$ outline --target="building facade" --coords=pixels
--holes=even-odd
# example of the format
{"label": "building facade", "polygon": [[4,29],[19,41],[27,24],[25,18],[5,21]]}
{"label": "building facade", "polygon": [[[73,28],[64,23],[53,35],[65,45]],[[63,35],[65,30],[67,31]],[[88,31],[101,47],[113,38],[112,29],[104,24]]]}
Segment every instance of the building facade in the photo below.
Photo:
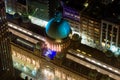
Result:
{"label": "building facade", "polygon": [[113,52],[117,52],[120,47],[120,42],[119,44],[120,38],[120,27],[119,29],[120,25],[118,25],[114,23],[112,23],[108,21],[102,20],[101,23],[101,35],[100,42],[103,48],[104,46],[105,49],[109,49]]}
{"label": "building facade", "polygon": [[106,5],[113,2],[115,0],[101,0],[102,3]]}
{"label": "building facade", "polygon": [[21,14],[26,15],[28,14],[28,4],[27,0],[16,0],[16,12],[20,12]]}
{"label": "building facade", "polygon": [[9,33],[6,19],[5,6],[4,1],[2,0],[0,0],[0,79],[6,80],[11,79],[13,79],[13,75],[14,75],[13,71],[13,67],[11,54],[10,43],[10,33]]}
{"label": "building facade", "polygon": [[81,29],[80,33],[81,31],[82,43],[88,45],[92,47],[95,47],[99,45],[100,41],[100,36],[101,30],[100,26],[101,24],[100,20],[97,20],[90,17],[85,16],[81,16],[80,19],[80,31]]}
{"label": "building facade", "polygon": [[[5,0],[6,12],[11,13],[9,14],[14,14],[14,13],[16,10],[16,0]],[[14,4],[14,5],[13,6],[13,4]]]}
{"label": "building facade", "polygon": [[[118,71],[112,69],[112,67],[107,68],[106,64],[100,65],[102,63],[95,62],[94,59],[90,59],[91,55],[89,53],[100,54],[97,52],[95,53],[95,50],[91,49],[92,50],[90,53],[89,49],[87,54],[86,49],[91,47],[87,47],[84,49],[86,50],[81,52],[78,54],[77,55],[75,50],[75,54],[70,54],[72,55],[67,54],[66,58],[68,58],[67,60],[63,59],[63,63],[65,60],[65,63],[63,67],[68,67],[65,69],[69,68],[69,70],[66,70],[60,67],[62,65],[55,66],[57,65],[53,65],[50,61],[52,61],[47,57],[40,56],[39,51],[33,52],[26,50],[28,47],[24,46],[25,50],[19,46],[16,46],[18,44],[14,44],[15,46],[12,46],[12,53],[13,57],[14,65],[17,69],[22,68],[20,69],[24,74],[20,74],[24,77],[26,76],[25,74],[32,76],[36,78],[38,78],[38,76],[43,79],[47,79],[54,80],[52,79],[61,80],[81,80],[81,79],[80,75],[79,77],[75,74],[73,74],[71,70],[75,70],[75,72],[82,72],[89,77],[88,70],[92,73],[91,71],[95,69],[98,70],[97,74],[98,74],[102,75],[103,74],[105,74],[101,71],[103,69],[101,68],[91,64],[90,63],[93,62],[93,64],[97,64],[98,66],[102,66],[112,71],[113,70],[113,72],[118,73]],[[69,7],[65,7],[64,5],[63,14],[64,18],[69,21],[73,29],[72,30],[79,33],[82,38],[82,43],[95,48],[101,46],[107,49],[114,49],[113,52],[119,51],[120,35],[119,27],[120,26],[113,23],[106,21],[102,20],[97,20],[87,16],[88,15],[83,16],[85,15],[80,16],[79,14]],[[46,15],[48,11],[48,3],[47,3],[42,0],[37,1],[32,0],[29,0],[35,2],[34,6],[33,4],[31,7],[36,11],[31,14],[31,16],[32,16],[43,19]],[[64,48],[68,47],[69,45],[69,41],[66,41],[62,43],[60,43],[61,41],[56,39],[54,40],[49,38],[50,36],[46,40],[52,44],[47,44],[52,46],[47,47],[50,49],[55,50],[58,48],[58,51],[61,51],[59,47]],[[80,59],[78,57],[85,57],[83,55],[89,55],[85,59],[92,62],[88,63],[88,65],[85,64],[81,69],[81,67],[78,63],[82,64],[82,60],[80,63]],[[55,9],[57,5],[51,5],[52,1],[51,4],[49,1],[49,8],[53,9],[53,11],[49,14],[51,14],[51,18],[53,16]],[[23,40],[17,39],[17,41],[22,42],[26,45],[28,45],[26,41],[24,42]],[[113,78],[111,71],[109,76]],[[98,80],[98,79],[95,75],[94,77],[93,75],[94,79]],[[55,28],[50,32],[58,32],[54,30]],[[57,62],[58,64],[60,63],[56,61],[58,60],[54,60],[53,62]],[[96,59],[100,58],[100,59],[102,58],[98,56]],[[107,63],[111,63],[111,61],[107,61]],[[39,74],[42,74],[42,76],[37,75]],[[93,68],[89,70],[88,68]],[[38,5],[39,7],[41,8],[37,8]],[[55,7],[54,9],[52,7],[54,6]],[[80,54],[84,54],[81,56],[80,55]],[[35,19],[33,20],[37,22]],[[56,35],[58,34],[52,33]],[[23,44],[21,44],[22,46],[23,48]],[[37,2],[38,1],[39,2],[41,3],[38,3]],[[40,22],[36,23],[39,24]],[[105,56],[104,54],[102,57]],[[115,65],[114,63],[112,66]],[[39,4],[40,4],[42,5],[40,6]],[[24,36],[20,37],[23,38],[23,37]],[[27,39],[26,39],[26,40],[30,41]],[[118,80],[120,79],[118,78],[117,78]],[[37,4],[37,7],[36,5],[35,4]],[[44,6],[45,8],[42,7]],[[39,14],[42,13],[41,15]],[[41,23],[42,25],[42,20]],[[34,55],[37,54],[39,55]],[[84,67],[86,66],[87,68]],[[83,71],[86,70],[88,71]],[[101,79],[98,75],[99,78]],[[78,67],[79,65],[79,69]]]}
{"label": "building facade", "polygon": [[80,30],[80,16],[79,11],[78,11],[75,9],[68,6],[67,6],[61,2],[61,3],[63,10],[63,18],[67,20],[69,23],[72,29],[72,32],[73,34],[76,33],[80,35],[81,35]]}
{"label": "building facade", "polygon": [[[56,11],[60,6],[59,0],[47,0],[50,2],[48,3],[49,9],[49,18],[50,20],[53,16],[54,18],[54,15]],[[54,2],[54,6],[53,4]]]}
{"label": "building facade", "polygon": [[17,44],[13,43],[11,44],[12,54],[14,65],[14,67],[19,70],[22,71],[20,74],[23,79],[25,79],[26,76],[28,76],[28,79],[39,80],[45,80],[43,79],[50,80],[82,80],[80,79],[85,80],[89,80],[85,77],[81,76],[80,75],[70,71],[64,68],[60,67],[60,65],[55,65],[57,64],[52,63],[52,61],[48,61],[48,59],[42,56],[42,53],[38,51],[37,54],[33,51],[27,50],[29,49],[24,48],[21,46]]}

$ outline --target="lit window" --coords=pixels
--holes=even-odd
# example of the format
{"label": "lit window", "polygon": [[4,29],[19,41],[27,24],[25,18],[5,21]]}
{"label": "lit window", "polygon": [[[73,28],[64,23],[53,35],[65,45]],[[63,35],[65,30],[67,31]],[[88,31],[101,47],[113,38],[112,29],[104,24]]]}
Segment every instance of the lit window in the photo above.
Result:
{"label": "lit window", "polygon": [[62,74],[62,80],[65,80],[66,78],[66,76],[63,72]]}
{"label": "lit window", "polygon": [[39,62],[36,62],[36,67],[39,68],[40,67]]}
{"label": "lit window", "polygon": [[105,46],[105,44],[106,43],[102,42],[102,46]]}
{"label": "lit window", "polygon": [[72,80],[76,80],[74,77]]}
{"label": "lit window", "polygon": [[94,23],[94,21],[90,20],[89,21],[90,23]]}
{"label": "lit window", "polygon": [[82,52],[78,49],[77,50],[78,52]]}
{"label": "lit window", "polygon": [[87,28],[87,25],[83,24],[82,26],[85,28]]}
{"label": "lit window", "polygon": [[17,52],[17,56],[20,60],[21,59],[21,55],[18,53]]}
{"label": "lit window", "polygon": [[91,56],[89,53],[88,56]]}
{"label": "lit window", "polygon": [[82,51],[82,54],[86,54],[86,52]]}
{"label": "lit window", "polygon": [[26,56],[22,55],[21,56],[23,61],[26,61]]}
{"label": "lit window", "polygon": [[60,71],[56,70],[55,71],[55,75],[60,78],[61,78],[61,74]]}
{"label": "lit window", "polygon": [[95,31],[98,32],[99,32],[99,29],[95,28]]}
{"label": "lit window", "polygon": [[67,76],[67,80],[71,80],[71,77]]}
{"label": "lit window", "polygon": [[32,60],[33,65],[35,65],[35,60]]}
{"label": "lit window", "polygon": [[16,57],[16,54],[14,50],[12,52],[14,57],[15,55]]}
{"label": "lit window", "polygon": [[29,58],[27,58],[27,62],[30,63],[31,63],[31,59]]}
{"label": "lit window", "polygon": [[114,37],[116,36],[112,34],[108,34],[112,37]]}

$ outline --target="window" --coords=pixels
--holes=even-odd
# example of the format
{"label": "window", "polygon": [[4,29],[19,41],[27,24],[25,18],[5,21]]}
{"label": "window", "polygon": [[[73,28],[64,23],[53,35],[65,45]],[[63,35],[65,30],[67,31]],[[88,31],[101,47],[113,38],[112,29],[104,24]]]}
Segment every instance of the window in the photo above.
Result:
{"label": "window", "polygon": [[93,20],[89,20],[90,23],[94,23],[94,21]]}
{"label": "window", "polygon": [[103,29],[106,29],[107,25],[106,23],[103,23],[103,27],[102,25]]}
{"label": "window", "polygon": [[112,25],[109,24],[108,27],[108,31],[111,31],[112,29]]}
{"label": "window", "polygon": [[86,23],[88,22],[83,20],[82,23],[84,24],[88,24]]}
{"label": "window", "polygon": [[99,32],[99,29],[95,28],[94,30],[97,32]]}

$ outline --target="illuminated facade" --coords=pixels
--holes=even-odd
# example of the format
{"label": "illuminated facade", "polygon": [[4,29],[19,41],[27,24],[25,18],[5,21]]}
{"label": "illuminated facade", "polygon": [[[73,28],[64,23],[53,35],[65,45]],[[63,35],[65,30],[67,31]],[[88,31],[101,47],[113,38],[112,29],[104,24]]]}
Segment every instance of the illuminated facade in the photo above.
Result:
{"label": "illuminated facade", "polygon": [[120,26],[116,24],[103,20],[102,19],[101,26],[101,43],[102,47],[106,48],[104,49],[109,49],[113,52],[120,52],[118,50],[120,47],[120,41],[119,43],[120,39],[120,27],[119,29]]}
{"label": "illuminated facade", "polygon": [[100,39],[101,27],[100,29],[101,22],[98,20],[96,20],[86,16],[81,16],[80,21],[81,19],[81,25],[80,23],[81,27],[80,25],[81,31],[82,43],[88,45],[92,47],[95,47],[99,45],[100,43]]}
{"label": "illuminated facade", "polygon": [[43,54],[41,52],[37,52],[37,54],[33,51],[27,50],[29,49],[24,48],[21,46],[19,46],[19,45],[12,42],[11,45],[12,52],[12,56],[14,64],[14,67],[19,70],[23,72],[20,73],[20,75],[24,80],[27,75],[28,77],[28,79],[39,80],[39,79],[41,80],[45,79],[48,80],[82,80],[80,79],[85,80],[86,80],[88,79],[82,76],[77,75],[79,74],[74,73],[59,66],[47,61],[45,58],[46,57],[41,56],[39,53]]}
{"label": "illuminated facade", "polygon": [[[7,12],[11,14],[15,14],[13,13],[18,12],[24,14],[28,13],[28,6],[27,2],[28,4],[27,0],[5,0],[6,8],[6,12]],[[14,5],[13,6],[13,4],[14,4]]]}
{"label": "illuminated facade", "polygon": [[[15,8],[16,4],[16,2],[15,4],[16,0],[5,0],[6,12],[11,13],[13,13],[13,11],[16,11],[16,6]],[[14,4],[14,5],[13,6],[13,4]]]}
{"label": "illuminated facade", "polygon": [[54,41],[51,39],[47,39],[49,38],[45,39],[48,41],[46,42],[47,48],[48,48],[54,51],[60,52],[67,48],[70,44],[70,42],[69,38],[67,38],[63,40],[54,40]]}
{"label": "illuminated facade", "polygon": [[13,80],[14,72],[13,67],[11,54],[10,43],[10,34],[8,30],[8,27],[6,19],[5,9],[5,5],[3,0],[0,0],[0,79],[6,80],[10,79]]}
{"label": "illuminated facade", "polygon": [[[79,57],[82,57],[82,59],[85,59],[87,60],[94,63],[94,64],[97,64],[98,66],[102,66],[103,65],[104,68],[106,68],[106,64],[104,65],[103,64],[101,65],[101,63],[98,62],[98,61],[97,62],[94,59],[88,58],[91,57],[91,54],[90,53],[93,53],[92,57],[94,55],[96,55],[102,52],[101,52],[98,53],[98,52],[95,52],[93,53],[93,51],[96,51],[94,49],[92,49],[90,47],[84,48],[82,47],[83,45],[80,45],[78,48],[80,48],[81,52],[79,53],[75,51],[75,52],[74,51],[70,53],[75,53],[71,55],[71,54],[70,54],[66,52],[67,53],[67,56],[66,56],[67,60],[66,59],[63,59],[63,62],[62,65],[65,69],[62,68],[62,69],[57,69],[60,68],[61,64],[59,64],[59,65],[57,64],[58,66],[56,67],[55,68],[51,65],[50,64],[53,64],[51,62],[53,62],[53,61],[57,63],[61,63],[62,61],[60,62],[56,60],[56,58],[54,58],[54,60],[51,60],[50,57],[46,57],[45,55],[43,60],[40,61],[41,64],[40,64],[40,68],[43,75],[42,76],[43,78],[45,78],[45,79],[53,79],[53,78],[56,78],[55,76],[57,76],[57,79],[60,79],[60,80],[64,79],[67,80],[67,79],[73,79],[73,80],[75,79],[76,80],[78,79],[79,80],[80,79],[81,80],[81,72],[83,74],[84,73],[84,75],[86,75],[86,78],[88,78],[89,75],[88,75],[88,71],[85,70],[89,70],[89,71],[92,71],[93,69],[97,69],[98,67],[95,66],[95,65],[92,65],[89,63],[87,65],[82,63],[83,61],[81,61],[81,63],[79,62],[80,60]],[[22,38],[27,40],[28,42],[25,41],[23,42],[23,40],[22,41],[20,41],[20,39],[17,39],[17,41],[19,41],[22,42],[21,44],[22,44],[29,46],[28,44],[29,41],[33,43],[36,44],[37,42],[36,40],[33,40],[33,39],[39,39],[40,40],[46,41],[46,39],[45,38],[47,37],[40,37],[40,35],[37,35],[30,31],[25,29],[17,25],[15,25],[13,23],[9,23],[9,25],[11,27],[11,31],[13,31],[15,29],[15,31],[13,33]],[[23,49],[20,49],[20,51],[19,52],[18,51],[17,52],[15,52],[17,54],[20,53],[21,55],[19,55],[23,57],[25,53],[28,52],[27,54],[27,56],[25,55],[26,57],[25,58],[28,58],[29,56],[28,56],[29,54],[34,54],[34,52],[30,53],[28,50],[26,50],[27,49],[27,47],[24,47],[25,48],[26,52],[23,51],[23,52],[20,52],[20,51],[22,51]],[[113,68],[112,67],[109,67],[109,69],[108,70],[112,70],[113,72],[117,72],[118,73],[117,69],[115,69],[115,71],[113,71]],[[38,57],[41,55],[39,53],[40,53],[39,51],[37,52],[37,51],[35,51],[36,53],[35,54],[38,54],[38,55],[36,55]],[[97,74],[99,74],[99,75],[97,75],[97,77],[96,78],[99,80],[97,77],[99,77],[99,76],[104,76],[103,75],[97,72]],[[29,69],[29,67],[27,68],[27,67],[24,67],[21,69],[28,70]],[[27,64],[29,64],[27,61],[27,60],[24,61],[21,61],[21,62],[25,62],[27,66]],[[80,65],[78,65],[78,62],[79,64],[85,65],[83,66],[82,69]],[[70,69],[68,70],[69,72],[65,72],[65,69]],[[100,72],[100,71],[102,72],[101,70],[102,70],[100,67],[98,71]],[[24,79],[25,75],[24,73],[21,74],[23,76]],[[76,73],[80,74],[79,77],[78,76],[76,76]],[[97,57],[96,59],[98,59],[98,57],[101,59],[101,57],[98,56]],[[70,72],[75,72],[75,75],[73,75],[73,73]],[[92,50],[92,52],[89,51],[88,49]],[[19,48],[19,46],[16,46],[16,48]],[[102,57],[106,55],[102,55]],[[32,57],[30,57],[32,61]],[[93,68],[89,70],[89,68]],[[32,69],[30,73],[32,73]],[[65,76],[61,74],[65,74]],[[22,35],[20,35],[20,32]],[[23,36],[23,35],[26,35],[26,36]],[[53,36],[53,37],[56,37],[56,36]],[[84,49],[83,51],[81,49]],[[87,68],[84,68],[86,66]],[[74,71],[71,71],[71,70],[74,70]],[[107,76],[109,73],[107,73]],[[35,59],[34,57],[33,60]],[[28,37],[27,35],[29,35]],[[29,38],[31,36],[31,38]],[[24,53],[23,55],[22,53]],[[81,55],[82,53],[83,55]],[[83,55],[85,55],[84,57]],[[86,56],[88,56],[87,58]],[[43,63],[41,63],[42,61]],[[56,70],[58,70],[58,72]],[[56,74],[54,74],[55,72]],[[82,80],[84,80],[83,78]],[[14,50],[13,53],[14,53]],[[76,55],[76,56],[73,56]],[[38,59],[38,58],[35,58]],[[117,77],[114,77],[117,78]],[[12,28],[14,28],[12,29]],[[23,34],[23,33],[25,33]],[[62,37],[64,37],[62,36]],[[49,37],[49,38],[51,38]],[[26,39],[26,38],[28,38]],[[18,45],[16,44],[16,45]],[[75,49],[76,50],[76,48]],[[44,62],[44,61],[46,61]],[[49,61],[51,61],[49,62]],[[42,66],[44,66],[42,67]],[[59,70],[61,70],[59,71]],[[33,72],[35,72],[33,71]],[[26,74],[28,74],[26,73]],[[111,75],[110,76],[111,77]],[[54,33],[54,32],[53,32]],[[19,33],[19,34],[18,33]],[[51,36],[52,37],[52,36]],[[33,38],[34,37],[34,38]],[[31,39],[32,38],[32,39]],[[27,39],[28,39],[28,40]],[[45,39],[45,40],[44,40]],[[26,42],[26,43],[25,43]],[[22,46],[23,47],[23,46]],[[73,47],[74,48],[74,47]],[[18,49],[19,50],[19,49]],[[29,49],[30,50],[30,49]],[[87,50],[87,51],[86,51]],[[69,51],[68,51],[69,52]],[[78,54],[77,53],[78,53]],[[96,53],[97,53],[97,54]],[[103,53],[102,53],[103,54]],[[42,54],[43,55],[43,54]],[[70,55],[70,56],[69,55]],[[43,57],[43,56],[42,57]],[[71,57],[72,56],[72,57]],[[41,59],[41,58],[40,58]],[[23,59],[24,60],[24,59]],[[36,60],[35,60],[36,61]],[[108,61],[109,62],[109,61]],[[116,62],[116,61],[115,61]],[[20,63],[20,62],[19,62]],[[111,62],[110,62],[111,63]],[[55,63],[54,63],[55,64]],[[74,64],[74,65],[73,64]],[[117,64],[116,64],[117,65]],[[108,66],[108,65],[107,65]],[[88,66],[88,67],[87,66]],[[94,66],[94,67],[93,66]],[[23,71],[23,70],[22,70]],[[62,71],[63,70],[63,71]],[[69,70],[70,70],[70,71]],[[105,71],[105,70],[104,70]],[[68,74],[69,73],[69,74]],[[111,73],[110,73],[111,74]],[[40,77],[41,77],[41,76]],[[46,77],[47,76],[47,77]],[[48,77],[49,76],[49,77]],[[62,77],[63,76],[63,77]],[[119,77],[118,78],[119,78]],[[86,79],[85,80],[86,80]]]}
{"label": "illuminated facade", "polygon": [[[113,80],[112,78],[119,80],[119,69],[116,67],[119,67],[119,63],[117,61],[113,62],[115,64],[112,64],[112,60],[105,57],[104,53],[99,51],[95,51],[93,48],[87,47],[83,48],[84,46],[80,44],[77,45],[81,45],[77,49],[69,50],[67,52],[66,48],[72,43],[70,39],[71,30],[69,29],[71,25],[72,29],[74,35],[74,32],[79,32],[79,33],[82,38],[82,43],[88,45],[92,47],[97,48],[102,45],[102,47],[113,50],[113,52],[119,51],[118,47],[120,42],[120,35],[119,26],[115,24],[105,21],[97,20],[92,18],[85,15],[80,16],[79,13],[69,7],[64,6],[63,9],[63,16],[67,21],[57,18],[57,19],[53,18],[49,21],[44,21],[49,19],[48,18],[48,5],[47,0],[39,0],[37,4],[37,1],[31,0],[31,1],[35,2],[34,4],[30,3],[29,6],[32,7],[35,12],[31,13],[29,17],[31,21],[38,25],[42,27],[46,27],[45,35],[44,37],[39,34],[35,34],[31,31],[25,29],[18,25],[14,25],[14,24],[9,22],[10,30],[12,32],[16,35],[26,40],[26,41],[25,41],[21,39],[16,39],[19,43],[21,45],[16,47],[17,43],[16,42],[14,46],[12,46],[12,54],[14,63],[14,67],[18,69],[24,73],[21,74],[24,79],[26,76],[37,78],[39,77],[44,79],[51,80],[55,79],[56,80],[89,80],[87,79],[96,80],[102,80],[102,76],[103,78],[106,74],[109,80]],[[58,62],[55,56],[54,60],[49,57],[48,56],[49,52],[51,54],[50,50],[57,51],[57,52],[66,51],[66,55],[65,58],[67,59],[63,59],[63,63],[59,61]],[[42,40],[46,45],[48,49],[48,53],[46,50],[46,53],[47,57],[42,55],[44,54],[38,50],[34,50],[34,45],[29,44],[28,40],[29,41],[35,44],[36,44],[40,41],[38,40]],[[62,63],[62,66],[57,64],[58,66],[52,64],[51,62]],[[90,73],[94,72],[94,69],[95,70],[96,75],[92,77],[92,75],[90,78]],[[86,78],[81,78],[81,75],[76,75],[76,73],[85,75]],[[28,47],[24,46],[25,50],[22,50],[24,49],[19,46],[23,47],[23,45],[28,45],[26,46]],[[32,48],[33,48],[33,50],[29,50],[28,46]],[[66,22],[68,21],[70,22],[70,26]],[[41,74],[42,72],[42,75],[38,75],[40,71]],[[54,12],[51,12],[52,17]],[[107,63],[104,62],[105,59]],[[53,4],[51,8],[54,6]],[[109,33],[109,29],[111,30]],[[70,48],[74,48],[74,45],[73,47]],[[54,2],[54,0],[51,1]],[[58,23],[60,22],[61,24]]]}
{"label": "illuminated facade", "polygon": [[[15,68],[21,71],[22,71],[21,76],[22,78],[26,78],[24,77],[29,75],[29,77],[30,77],[33,78],[31,77],[35,78],[38,77],[36,75],[38,70],[40,67],[40,61],[38,57],[35,57],[35,55],[32,55],[34,54],[30,51],[23,48],[24,47],[16,46],[16,45],[12,43],[11,46],[12,54],[13,64]],[[22,75],[23,74],[25,75]]]}

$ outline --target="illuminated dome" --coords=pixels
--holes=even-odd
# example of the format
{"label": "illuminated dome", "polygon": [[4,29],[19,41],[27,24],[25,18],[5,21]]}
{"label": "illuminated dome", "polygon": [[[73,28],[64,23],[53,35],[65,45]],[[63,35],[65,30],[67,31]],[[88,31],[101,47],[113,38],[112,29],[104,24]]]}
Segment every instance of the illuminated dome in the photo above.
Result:
{"label": "illuminated dome", "polygon": [[51,19],[46,26],[46,32],[47,36],[48,36],[53,39],[62,39],[68,37],[69,34],[71,29],[70,30],[70,26],[69,23],[65,20],[61,19],[61,14],[57,14],[57,16],[56,17]]}
{"label": "illuminated dome", "polygon": [[69,35],[71,32],[70,26],[67,21],[62,19],[61,16],[62,18],[62,14],[58,12],[58,13],[55,14],[55,17],[50,20],[46,26],[46,44],[48,49],[58,52],[64,51],[64,49],[66,49],[70,44],[70,39]]}

